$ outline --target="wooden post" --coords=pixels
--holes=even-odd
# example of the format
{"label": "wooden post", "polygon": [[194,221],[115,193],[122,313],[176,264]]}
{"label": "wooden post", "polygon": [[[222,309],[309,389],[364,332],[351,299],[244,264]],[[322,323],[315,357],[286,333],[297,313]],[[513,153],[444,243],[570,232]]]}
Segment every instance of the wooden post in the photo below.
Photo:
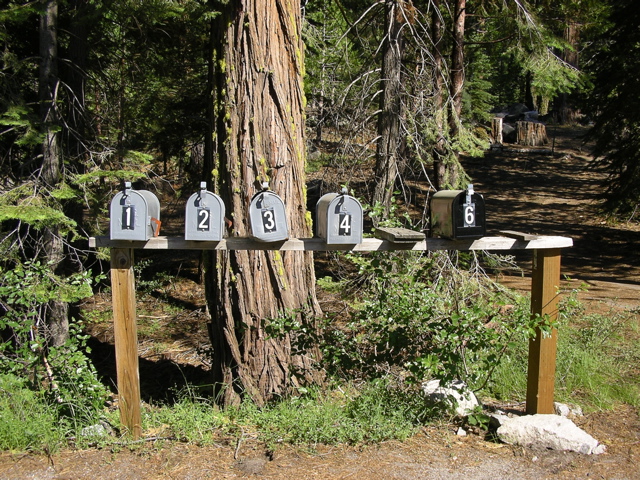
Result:
{"label": "wooden post", "polygon": [[129,248],[111,248],[111,269],[112,293],[117,379],[119,399],[120,420],[135,440],[141,436],[140,392],[137,337],[135,287],[133,267],[133,250]]}
{"label": "wooden post", "polygon": [[[538,330],[536,337],[530,340],[529,347],[528,374],[526,404],[526,413],[531,414],[549,414],[554,413],[554,392],[557,340],[557,331],[554,327],[550,336],[546,336]],[[534,250],[531,295],[531,307],[532,315],[548,316],[551,321],[557,319],[558,311],[557,306],[559,298],[558,290],[560,283],[560,249]]]}

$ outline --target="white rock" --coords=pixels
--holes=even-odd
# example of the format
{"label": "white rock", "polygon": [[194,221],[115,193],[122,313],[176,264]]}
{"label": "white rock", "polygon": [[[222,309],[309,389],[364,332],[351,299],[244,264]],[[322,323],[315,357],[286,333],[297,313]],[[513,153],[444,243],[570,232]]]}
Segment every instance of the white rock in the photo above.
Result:
{"label": "white rock", "polygon": [[510,418],[501,418],[501,425],[497,431],[499,438],[506,443],[530,447],[547,448],[555,450],[567,450],[585,454],[599,454],[605,451],[605,446],[598,445],[598,441],[578,427],[568,418],[556,415],[537,414]]}
{"label": "white rock", "polygon": [[423,384],[423,390],[428,400],[434,404],[444,403],[448,407],[452,409],[458,416],[465,416],[473,412],[475,408],[479,406],[479,402],[473,392],[469,390],[464,382],[456,380],[445,386],[440,386],[440,380],[432,380]]}
{"label": "white rock", "polygon": [[461,427],[459,427],[456,433],[457,436],[467,436],[467,433],[465,429]]}
{"label": "white rock", "polygon": [[579,417],[583,416],[582,409],[578,406],[572,406],[557,402],[554,402],[554,409],[556,414],[566,417],[576,416]]}

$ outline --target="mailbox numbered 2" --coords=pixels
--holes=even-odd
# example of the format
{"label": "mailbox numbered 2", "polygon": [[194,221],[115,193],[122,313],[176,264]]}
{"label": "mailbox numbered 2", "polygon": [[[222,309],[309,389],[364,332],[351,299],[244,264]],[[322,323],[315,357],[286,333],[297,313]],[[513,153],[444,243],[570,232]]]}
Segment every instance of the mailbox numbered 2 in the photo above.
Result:
{"label": "mailbox numbered 2", "polygon": [[223,239],[224,225],[225,207],[221,198],[217,195],[206,190],[206,182],[201,182],[200,187],[200,191],[191,195],[187,202],[185,213],[185,240],[202,241],[219,241]]}

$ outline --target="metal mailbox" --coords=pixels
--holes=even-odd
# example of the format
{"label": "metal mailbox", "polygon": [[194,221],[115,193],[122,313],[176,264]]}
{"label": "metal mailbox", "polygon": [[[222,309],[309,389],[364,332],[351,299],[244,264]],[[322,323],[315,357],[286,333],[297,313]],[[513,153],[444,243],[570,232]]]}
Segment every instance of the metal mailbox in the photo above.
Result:
{"label": "metal mailbox", "polygon": [[434,194],[430,202],[431,236],[435,237],[439,236],[452,239],[477,238],[484,236],[486,232],[485,209],[484,199],[481,195],[474,192],[473,185],[469,184],[466,190],[443,190]]}
{"label": "metal mailbox", "polygon": [[217,195],[206,190],[206,182],[201,182],[200,187],[200,191],[190,196],[187,202],[185,210],[185,240],[204,241],[220,241],[223,237],[224,227],[225,205],[221,198]]}
{"label": "metal mailbox", "polygon": [[324,239],[327,244],[358,244],[362,242],[363,230],[363,210],[359,201],[353,197],[349,196],[346,189],[342,189],[342,193],[327,193],[321,197],[316,206],[316,221],[318,236]]}
{"label": "metal mailbox", "polygon": [[130,182],[125,182],[124,190],[116,194],[110,203],[110,239],[115,240],[148,241],[151,237],[158,236],[161,224],[160,219],[160,204],[158,199],[152,192],[144,190],[133,190]]}
{"label": "metal mailbox", "polygon": [[249,217],[251,232],[251,236],[258,241],[269,242],[283,241],[288,239],[288,228],[284,204],[281,198],[272,191],[268,191],[268,185],[265,183],[262,190],[254,195],[249,206]]}

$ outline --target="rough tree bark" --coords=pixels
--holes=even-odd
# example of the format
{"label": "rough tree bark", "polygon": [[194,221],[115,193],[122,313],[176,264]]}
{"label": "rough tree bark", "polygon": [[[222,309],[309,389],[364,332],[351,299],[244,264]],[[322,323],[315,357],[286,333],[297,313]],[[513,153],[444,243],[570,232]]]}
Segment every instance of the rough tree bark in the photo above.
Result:
{"label": "rough tree bark", "polygon": [[[56,104],[57,92],[59,84],[58,71],[57,31],[58,13],[58,0],[41,0],[42,10],[39,27],[40,45],[39,94],[42,131],[43,135],[42,148],[42,160],[40,172],[40,182],[43,189],[54,187],[59,183],[61,176],[61,161],[59,141],[59,115]],[[63,301],[51,300],[48,305],[45,312],[45,337],[49,346],[58,346],[65,343],[69,336],[68,305]],[[64,256],[64,246],[57,227],[51,226],[42,233],[43,255],[54,271],[61,269]]]}
{"label": "rough tree bark", "polygon": [[[453,41],[451,59],[451,69],[450,88],[451,106],[448,119],[450,139],[454,139],[459,135],[461,118],[462,104],[462,97],[464,86],[465,77],[464,64],[464,42],[466,11],[466,0],[455,0],[453,23]],[[459,173],[458,170],[458,162],[454,162],[447,165],[448,169],[449,184],[453,187],[457,186]],[[457,156],[459,152],[453,152]]]}
{"label": "rough tree bark", "polygon": [[402,11],[404,4],[404,0],[386,0],[386,22],[385,27],[386,35],[383,45],[383,55],[381,76],[383,89],[380,101],[380,112],[378,118],[378,136],[373,203],[379,202],[384,208],[383,214],[386,218],[389,211],[395,183],[399,172],[401,104],[401,72],[403,48],[402,28],[406,18]]}
{"label": "rough tree bark", "polygon": [[[248,208],[251,199],[264,181],[284,200],[291,237],[311,237],[310,216],[306,215],[304,173],[305,154],[302,81],[304,71],[300,4],[294,0],[243,0],[228,3],[219,25],[217,88],[219,107],[217,128],[219,168],[213,175],[227,208],[227,216],[233,223],[230,235],[243,236],[249,235]],[[270,338],[265,328],[271,320],[287,312],[313,330],[318,329],[313,318],[321,313],[316,297],[312,254],[308,252],[237,251],[213,253],[206,261],[206,289],[212,321],[210,331],[213,347],[213,370],[220,401],[227,405],[237,403],[245,393],[260,405],[272,397],[286,394],[302,382],[318,382],[323,377],[313,368],[320,351],[314,347],[304,353],[296,351],[296,333],[288,332],[281,338]]]}
{"label": "rough tree bark", "polygon": [[445,102],[445,95],[449,95],[444,87],[443,70],[443,58],[442,49],[443,31],[442,18],[440,10],[440,0],[432,0],[433,6],[431,22],[431,30],[433,45],[433,57],[434,67],[433,71],[434,93],[434,111],[437,139],[433,148],[434,168],[434,185],[437,190],[444,188],[446,181],[446,144],[444,124],[445,124],[445,112],[444,108]]}

